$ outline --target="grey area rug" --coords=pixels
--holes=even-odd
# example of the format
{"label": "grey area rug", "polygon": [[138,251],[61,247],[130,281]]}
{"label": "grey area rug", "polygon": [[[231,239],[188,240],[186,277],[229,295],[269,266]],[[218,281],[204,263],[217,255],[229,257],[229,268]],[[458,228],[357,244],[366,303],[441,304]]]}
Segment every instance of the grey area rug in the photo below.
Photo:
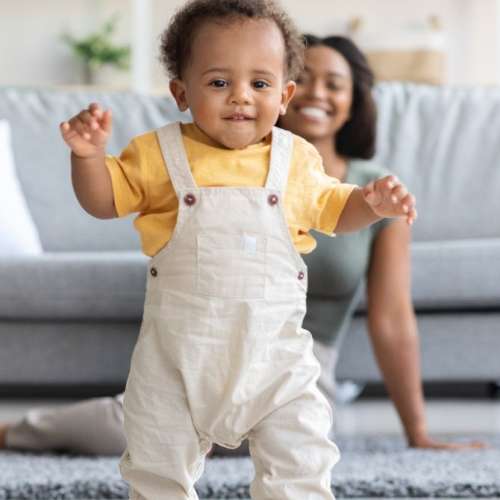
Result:
{"label": "grey area rug", "polygon": [[[482,497],[487,498],[500,497],[500,436],[476,436],[465,439],[457,437],[456,441],[468,441],[472,439],[481,439],[490,445],[490,449],[461,452],[437,451],[407,449],[402,437],[377,437],[337,438],[336,442],[341,450],[342,458],[334,469],[332,489],[337,497]],[[12,451],[3,451],[0,455],[0,499],[72,500],[103,499],[128,499],[128,485],[121,479],[118,468],[118,457],[94,457],[64,454],[21,453]],[[207,461],[204,475],[196,485],[201,499],[249,498],[249,485],[253,476],[253,465],[248,457],[235,458],[212,458]],[[451,440],[453,436],[443,436]]]}

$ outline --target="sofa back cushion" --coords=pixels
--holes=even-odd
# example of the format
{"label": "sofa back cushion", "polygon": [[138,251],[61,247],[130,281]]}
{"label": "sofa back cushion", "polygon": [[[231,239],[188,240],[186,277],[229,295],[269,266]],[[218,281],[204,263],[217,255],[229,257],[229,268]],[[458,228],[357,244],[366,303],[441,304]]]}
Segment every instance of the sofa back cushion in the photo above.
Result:
{"label": "sofa back cushion", "polygon": [[414,239],[424,241],[500,237],[500,87],[438,87],[412,84],[384,83],[377,86],[375,93],[378,109],[378,135],[377,158],[379,162],[398,175],[416,195],[419,215],[413,229]]}
{"label": "sofa back cushion", "polygon": [[[500,128],[500,89],[483,87],[441,87],[396,83],[382,83],[375,88],[378,116],[377,162],[399,175],[417,197],[419,217],[413,229],[414,239],[424,241],[500,237],[500,224],[497,216],[500,212],[500,143],[497,132]],[[132,224],[133,216],[122,219],[98,220],[85,213],[76,200],[71,183],[70,153],[59,134],[59,123],[67,119],[94,101],[112,109],[114,117],[113,132],[108,148],[109,153],[118,154],[133,136],[175,120],[190,121],[189,115],[180,113],[170,98],[142,95],[129,92],[103,92],[2,88],[0,92],[0,119],[7,119],[11,125],[13,146],[20,180],[28,205],[46,251],[127,250],[140,248],[139,238]]]}

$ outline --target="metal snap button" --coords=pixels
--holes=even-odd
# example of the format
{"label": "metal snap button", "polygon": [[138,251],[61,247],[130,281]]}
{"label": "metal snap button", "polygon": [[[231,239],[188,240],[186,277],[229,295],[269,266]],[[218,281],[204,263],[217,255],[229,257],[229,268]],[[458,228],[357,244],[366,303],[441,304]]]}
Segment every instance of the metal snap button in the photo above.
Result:
{"label": "metal snap button", "polygon": [[272,206],[276,205],[278,202],[278,196],[276,194],[272,194],[268,196],[268,203]]}
{"label": "metal snap button", "polygon": [[303,279],[305,275],[303,271],[300,271],[298,274],[298,279],[301,280]]}
{"label": "metal snap button", "polygon": [[196,202],[196,198],[194,194],[190,193],[189,193],[184,196],[184,201],[186,205],[191,206],[195,204]]}
{"label": "metal snap button", "polygon": [[156,277],[158,273],[156,268],[154,267],[153,266],[150,270],[150,274],[154,277]]}

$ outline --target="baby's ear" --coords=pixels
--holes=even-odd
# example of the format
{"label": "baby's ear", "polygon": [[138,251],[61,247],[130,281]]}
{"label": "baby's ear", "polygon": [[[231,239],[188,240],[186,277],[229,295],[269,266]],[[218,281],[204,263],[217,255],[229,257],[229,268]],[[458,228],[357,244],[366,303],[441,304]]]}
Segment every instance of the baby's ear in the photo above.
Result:
{"label": "baby's ear", "polygon": [[289,103],[293,97],[295,93],[296,89],[296,83],[290,79],[284,86],[281,94],[280,115],[285,115]]}
{"label": "baby's ear", "polygon": [[169,84],[170,91],[175,100],[180,111],[185,111],[189,108],[186,97],[186,92],[184,84],[180,79],[172,79]]}

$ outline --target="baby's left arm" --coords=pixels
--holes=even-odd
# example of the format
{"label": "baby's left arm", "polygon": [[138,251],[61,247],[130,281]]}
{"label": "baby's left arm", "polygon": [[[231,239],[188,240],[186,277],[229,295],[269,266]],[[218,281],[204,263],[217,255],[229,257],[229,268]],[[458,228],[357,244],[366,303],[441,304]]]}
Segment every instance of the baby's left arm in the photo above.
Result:
{"label": "baby's left arm", "polygon": [[335,230],[336,234],[359,230],[383,218],[398,217],[404,217],[410,226],[417,219],[416,203],[415,198],[395,176],[390,175],[371,182],[362,188],[355,188],[350,195],[342,212]]}

